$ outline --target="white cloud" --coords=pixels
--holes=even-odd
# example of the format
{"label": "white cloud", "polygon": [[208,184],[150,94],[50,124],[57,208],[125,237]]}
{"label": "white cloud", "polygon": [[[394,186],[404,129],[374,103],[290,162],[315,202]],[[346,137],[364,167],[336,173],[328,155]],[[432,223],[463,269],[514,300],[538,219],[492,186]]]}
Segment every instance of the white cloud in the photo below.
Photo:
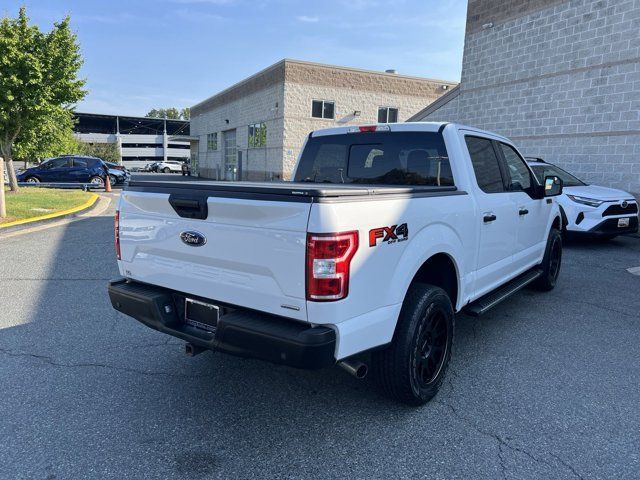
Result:
{"label": "white cloud", "polygon": [[191,22],[216,22],[225,21],[226,17],[217,14],[202,12],[197,12],[192,10],[186,9],[182,9],[174,12],[173,13],[175,16],[183,20]]}
{"label": "white cloud", "polygon": [[72,16],[72,21],[79,23],[97,23],[114,25],[115,24],[119,24],[123,22],[131,20],[135,17],[128,13],[119,13],[114,15],[103,15],[99,14],[93,15],[76,14]]}
{"label": "white cloud", "polygon": [[319,17],[315,16],[314,16],[301,15],[296,17],[297,20],[301,22],[310,23],[316,23],[319,21]]}

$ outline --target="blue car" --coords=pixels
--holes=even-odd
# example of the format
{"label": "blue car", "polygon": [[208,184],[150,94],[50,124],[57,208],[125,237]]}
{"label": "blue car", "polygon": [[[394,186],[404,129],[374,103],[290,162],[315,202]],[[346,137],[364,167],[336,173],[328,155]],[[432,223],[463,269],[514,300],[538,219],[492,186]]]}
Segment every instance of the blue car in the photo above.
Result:
{"label": "blue car", "polygon": [[51,183],[90,183],[101,186],[104,185],[107,172],[109,172],[111,183],[121,183],[124,179],[124,174],[122,173],[123,179],[117,178],[121,175],[117,172],[110,170],[100,158],[72,155],[53,158],[44,162],[39,165],[20,172],[17,176],[18,182],[23,182],[38,183],[42,182]]}

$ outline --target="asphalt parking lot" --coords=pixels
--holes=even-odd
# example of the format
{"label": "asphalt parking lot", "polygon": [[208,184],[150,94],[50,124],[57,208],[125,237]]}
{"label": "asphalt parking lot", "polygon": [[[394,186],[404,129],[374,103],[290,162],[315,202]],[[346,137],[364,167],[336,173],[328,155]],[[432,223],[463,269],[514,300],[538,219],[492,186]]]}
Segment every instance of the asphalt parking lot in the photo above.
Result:
{"label": "asphalt parking lot", "polygon": [[149,329],[111,309],[105,283],[117,275],[112,236],[113,205],[101,215],[26,234],[0,239],[0,477],[10,479],[159,478],[391,478],[400,477],[459,478],[637,478],[640,468],[640,277],[627,272],[627,268],[640,266],[640,237],[622,237],[610,242],[574,242],[566,246],[559,286],[548,294],[525,290],[479,319],[458,315],[456,345],[446,384],[433,402],[417,410],[399,405],[380,396],[373,377],[359,382],[337,368],[311,373],[208,352],[191,359],[185,356],[182,342]]}

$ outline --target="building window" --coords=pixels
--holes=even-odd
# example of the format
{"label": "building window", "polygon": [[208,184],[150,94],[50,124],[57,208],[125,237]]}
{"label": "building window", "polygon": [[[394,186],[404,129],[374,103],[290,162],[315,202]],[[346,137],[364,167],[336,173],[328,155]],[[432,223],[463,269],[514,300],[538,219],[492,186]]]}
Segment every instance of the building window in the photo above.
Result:
{"label": "building window", "polygon": [[218,138],[217,131],[213,133],[207,134],[207,150],[211,151],[213,150],[217,150],[218,148]]}
{"label": "building window", "polygon": [[257,123],[248,126],[248,148],[257,148],[266,147],[267,127],[265,123]]}
{"label": "building window", "polygon": [[312,117],[315,118],[333,119],[335,107],[334,106],[334,102],[318,100],[312,100]]}
{"label": "building window", "polygon": [[398,109],[393,107],[378,107],[378,123],[394,123],[398,122]]}

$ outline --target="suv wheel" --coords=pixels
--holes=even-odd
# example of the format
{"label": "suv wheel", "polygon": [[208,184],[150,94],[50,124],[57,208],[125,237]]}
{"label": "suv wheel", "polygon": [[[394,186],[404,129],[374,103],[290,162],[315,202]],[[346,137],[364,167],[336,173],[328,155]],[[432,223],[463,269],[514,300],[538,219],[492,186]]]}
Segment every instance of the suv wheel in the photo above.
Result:
{"label": "suv wheel", "polygon": [[115,175],[111,175],[110,173],[109,177],[111,185],[115,185],[118,183],[118,179]]}
{"label": "suv wheel", "polygon": [[391,397],[403,403],[416,406],[424,404],[436,395],[445,376],[452,349],[454,333],[454,314],[451,302],[445,291],[438,287],[424,284],[415,284],[410,289],[404,301],[392,343],[388,348],[374,353],[373,358],[374,366],[378,373],[383,390]]}
{"label": "suv wheel", "polygon": [[542,274],[533,284],[534,287],[543,291],[548,291],[554,288],[560,271],[562,255],[562,237],[559,230],[552,228],[548,238],[544,256],[541,264]]}

